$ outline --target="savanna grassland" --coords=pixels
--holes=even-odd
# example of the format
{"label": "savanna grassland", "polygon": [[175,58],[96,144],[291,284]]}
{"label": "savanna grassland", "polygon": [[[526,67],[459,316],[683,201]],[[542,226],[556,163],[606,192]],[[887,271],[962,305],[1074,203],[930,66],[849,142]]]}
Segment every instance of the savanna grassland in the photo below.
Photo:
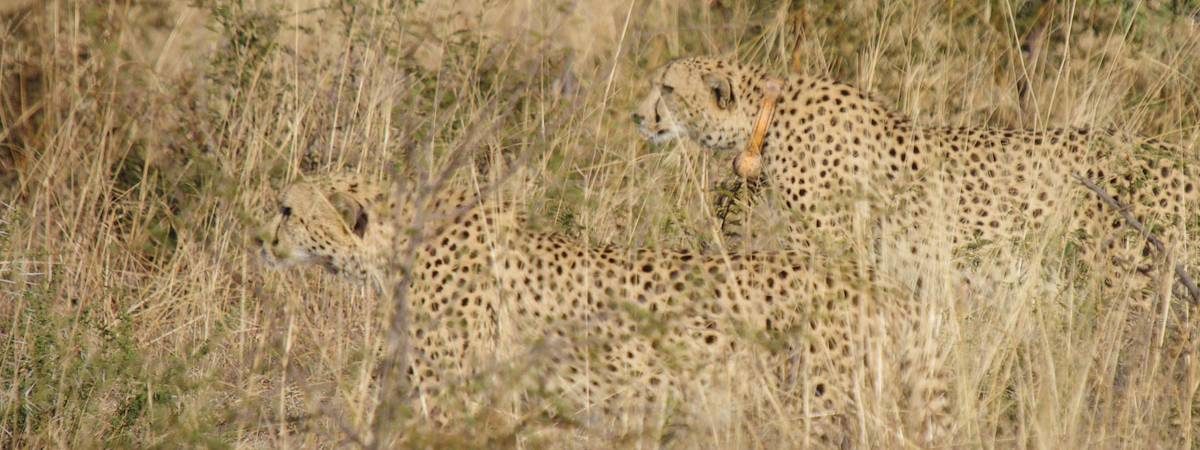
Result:
{"label": "savanna grassland", "polygon": [[[1200,4],[1192,1],[872,1],[524,0],[502,1],[243,0],[13,1],[0,2],[0,448],[221,447],[338,447],[342,446],[539,447],[560,445],[481,420],[468,435],[413,431],[409,440],[378,440],[382,405],[402,398],[375,375],[388,350],[391,295],[311,270],[267,271],[254,254],[253,231],[275,208],[274,190],[299,176],[348,170],[385,180],[408,165],[466,157],[464,170],[479,178],[501,179],[541,227],[598,243],[713,251],[780,247],[782,222],[769,197],[723,215],[731,155],[713,155],[685,143],[656,147],[643,142],[628,117],[650,70],[679,55],[722,54],[772,68],[833,77],[872,91],[921,124],[1112,127],[1180,144],[1194,161],[1200,158]],[[943,332],[956,382],[953,443],[967,448],[1200,448],[1200,366],[1194,349],[1198,321],[1174,300],[1151,317],[1132,315],[1119,299],[1125,293],[1073,268],[1070,235],[1031,235],[1019,246],[981,252],[967,269],[929,267],[927,293],[948,305]],[[746,381],[699,407],[715,416],[736,414],[673,444],[709,448],[787,448],[805,441],[774,392],[747,368]],[[1194,256],[1197,242],[1179,244]]]}

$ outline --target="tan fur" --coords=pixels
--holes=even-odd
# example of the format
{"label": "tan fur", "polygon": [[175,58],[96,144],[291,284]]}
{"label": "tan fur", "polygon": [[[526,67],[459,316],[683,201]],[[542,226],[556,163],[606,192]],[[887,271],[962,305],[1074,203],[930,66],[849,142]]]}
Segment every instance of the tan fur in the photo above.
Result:
{"label": "tan fur", "polygon": [[[959,254],[988,243],[1013,243],[1065,223],[1065,231],[1077,241],[1087,261],[1107,263],[1116,260],[1123,269],[1106,279],[1110,285],[1133,269],[1149,265],[1144,238],[1123,224],[1121,217],[1072,177],[1076,174],[1092,180],[1132,208],[1134,214],[1168,242],[1181,245],[1187,225],[1196,228],[1200,201],[1200,179],[1182,150],[1164,142],[1084,129],[1015,130],[978,127],[961,128],[918,126],[850,85],[794,74],[783,80],[783,93],[761,154],[762,177],[780,196],[794,219],[790,222],[792,239],[806,249],[817,236],[843,237],[855,216],[855,203],[867,203],[880,228],[898,234],[889,243],[910,242],[912,257],[922,261],[937,258],[936,254]],[[715,58],[687,58],[668,63],[651,76],[649,92],[633,116],[645,138],[657,142],[684,137],[712,150],[731,150],[744,148],[766,85],[777,80],[761,68]],[[733,87],[733,100],[716,101],[711,85],[714,79],[727,79]],[[1068,216],[1054,224],[1050,216],[1062,210]]]}
{"label": "tan fur", "polygon": [[[263,257],[276,265],[315,263],[354,279],[384,278],[393,249],[406,247],[408,232],[394,248],[395,224],[409,224],[419,209],[429,221],[412,267],[411,304],[412,377],[430,414],[440,425],[473,403],[468,389],[453,389],[454,380],[485,378],[500,387],[549,393],[552,402],[537,402],[532,395],[522,396],[526,405],[593,424],[640,411],[652,424],[667,416],[687,422],[687,404],[703,397],[725,365],[747,355],[765,355],[779,371],[775,390],[811,420],[795,419],[798,431],[811,427],[812,444],[839,445],[855,441],[866,398],[890,398],[907,410],[899,432],[888,439],[929,440],[944,434],[949,407],[948,375],[942,368],[937,336],[919,316],[927,311],[906,292],[876,279],[851,258],[820,257],[798,252],[745,253],[725,257],[681,251],[588,246],[557,234],[531,232],[501,204],[477,201],[470,190],[445,190],[420,208],[410,199],[394,200],[383,190],[346,177],[297,182],[281,192],[280,212],[259,235]],[[499,382],[488,371],[518,360],[517,378]],[[362,218],[354,205],[361,205],[369,221],[360,237],[346,218]],[[351,198],[340,209],[331,197]],[[678,406],[684,415],[667,413]]]}

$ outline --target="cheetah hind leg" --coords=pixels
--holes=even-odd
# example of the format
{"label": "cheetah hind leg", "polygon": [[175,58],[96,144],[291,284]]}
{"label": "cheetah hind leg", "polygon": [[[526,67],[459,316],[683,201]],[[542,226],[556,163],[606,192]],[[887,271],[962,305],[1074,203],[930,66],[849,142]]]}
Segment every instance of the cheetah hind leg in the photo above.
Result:
{"label": "cheetah hind leg", "polygon": [[948,360],[947,345],[939,345],[940,339],[927,328],[931,319],[927,316],[923,315],[910,324],[905,331],[906,336],[903,341],[901,372],[905,393],[904,406],[907,411],[905,425],[917,442],[924,447],[937,446],[950,436],[953,414],[950,384],[952,376],[947,365]]}

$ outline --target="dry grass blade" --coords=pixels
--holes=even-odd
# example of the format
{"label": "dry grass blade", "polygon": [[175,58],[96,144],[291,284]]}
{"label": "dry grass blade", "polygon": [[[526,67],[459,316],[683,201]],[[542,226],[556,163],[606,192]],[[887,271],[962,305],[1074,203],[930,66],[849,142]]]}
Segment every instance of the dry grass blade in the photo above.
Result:
{"label": "dry grass blade", "polygon": [[[674,57],[720,53],[780,74],[790,71],[856,83],[923,125],[1021,127],[1031,119],[1021,103],[1035,100],[1039,125],[1120,127],[1197,148],[1200,117],[1193,74],[1200,73],[1200,30],[1179,2],[1067,2],[799,2],[543,0],[538,2],[457,0],[371,2],[198,0],[191,2],[0,1],[0,328],[0,448],[250,447],[269,448],[385,447],[406,442],[395,420],[416,416],[406,376],[410,299],[406,268],[423,234],[393,250],[392,270],[372,290],[314,270],[275,271],[261,263],[253,238],[263,219],[278,212],[277,188],[296,178],[351,171],[371,180],[397,180],[396,191],[420,200],[442,189],[477,185],[479,196],[516,200],[535,227],[583,241],[630,247],[776,250],[793,216],[780,213],[780,199],[731,182],[714,203],[713,184],[731,179],[729,153],[709,158],[692,146],[650,147],[625,119],[643,94],[652,71]],[[1048,232],[1005,254],[988,255],[987,266],[1017,274],[1003,283],[946,297],[969,297],[945,324],[964,336],[952,349],[962,402],[956,418],[956,442],[981,447],[1196,447],[1199,360],[1182,358],[1141,385],[1110,387],[1122,339],[1141,325],[1107,309],[1109,289],[1047,276],[1070,264],[1070,240]],[[740,381],[730,397],[696,399],[716,422],[686,448],[800,447],[811,435],[795,423],[807,405],[761,382],[771,366],[727,368]],[[471,424],[483,443],[528,448],[564,446],[561,442]],[[459,214],[446,210],[427,213],[403,225],[425,229]],[[1200,296],[1181,265],[1176,268],[1178,298]],[[950,266],[921,269],[927,280],[961,275]],[[1157,243],[1148,235],[1146,248],[1197,248],[1197,241]],[[453,379],[445,388],[470,388],[474,380]],[[456,169],[477,178],[449,180]],[[895,436],[877,426],[866,434]],[[818,154],[809,170],[824,171]],[[532,354],[513,363],[545,360]]]}
{"label": "dry grass blade", "polygon": [[[1166,252],[1165,244],[1155,235],[1148,230],[1130,211],[1130,207],[1108,194],[1104,189],[1085,177],[1075,173],[1075,179],[1094,193],[1106,204],[1118,212],[1127,225],[1139,232],[1154,248],[1158,256],[1165,256]],[[1176,264],[1173,269],[1176,276],[1186,289],[1193,304],[1200,304],[1200,289],[1182,264]]]}
{"label": "dry grass blade", "polygon": [[[430,229],[436,229],[443,224],[453,222],[483,202],[506,181],[521,171],[528,162],[527,154],[493,180],[477,190],[474,199],[448,213],[434,214],[426,208],[429,200],[448,185],[472,157],[479,154],[488,136],[492,136],[507,114],[499,106],[512,101],[507,97],[503,99],[494,98],[476,113],[477,119],[466,131],[450,154],[449,158],[432,178],[427,174],[431,171],[418,166],[411,153],[405,173],[393,174],[394,184],[392,195],[396,198],[417,205],[411,218],[394,217],[390,220],[407,221],[393,246],[393,260],[389,262],[391,279],[379,280],[381,289],[390,286],[390,300],[393,306],[385,355],[378,368],[381,406],[373,419],[372,439],[366,448],[381,448],[387,446],[385,427],[396,426],[396,409],[401,409],[416,396],[408,382],[411,355],[409,349],[410,291],[412,284],[412,266],[420,248],[427,244]],[[402,248],[398,245],[401,236],[406,237],[407,245]]]}

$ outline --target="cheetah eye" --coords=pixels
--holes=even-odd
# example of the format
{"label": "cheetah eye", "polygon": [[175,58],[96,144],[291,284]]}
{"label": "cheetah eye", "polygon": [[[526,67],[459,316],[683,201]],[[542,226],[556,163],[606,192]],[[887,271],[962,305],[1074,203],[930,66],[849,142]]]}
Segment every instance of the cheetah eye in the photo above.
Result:
{"label": "cheetah eye", "polygon": [[292,208],[287,206],[281,206],[280,209],[280,214],[285,218],[290,217],[292,213]]}
{"label": "cheetah eye", "polygon": [[667,85],[663,84],[665,85],[661,85],[660,89],[662,93],[667,94],[672,94],[674,91],[674,87]]}

